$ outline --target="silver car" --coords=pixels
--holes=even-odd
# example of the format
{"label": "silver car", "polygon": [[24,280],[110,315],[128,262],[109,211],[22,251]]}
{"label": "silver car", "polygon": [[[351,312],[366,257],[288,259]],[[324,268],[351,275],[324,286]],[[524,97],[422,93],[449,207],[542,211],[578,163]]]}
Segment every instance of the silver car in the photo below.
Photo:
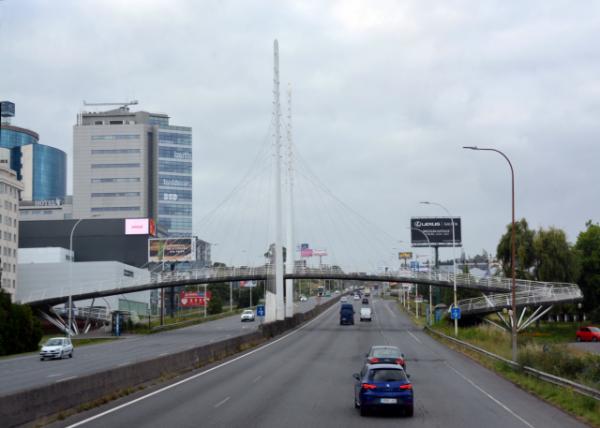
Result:
{"label": "silver car", "polygon": [[241,322],[248,321],[254,321],[255,319],[254,311],[250,309],[246,309],[248,310],[244,310],[241,315]]}
{"label": "silver car", "polygon": [[40,360],[43,360],[47,358],[53,359],[56,358],[61,359],[67,356],[72,359],[73,355],[73,346],[70,338],[66,337],[57,337],[51,338],[42,346],[40,353]]}

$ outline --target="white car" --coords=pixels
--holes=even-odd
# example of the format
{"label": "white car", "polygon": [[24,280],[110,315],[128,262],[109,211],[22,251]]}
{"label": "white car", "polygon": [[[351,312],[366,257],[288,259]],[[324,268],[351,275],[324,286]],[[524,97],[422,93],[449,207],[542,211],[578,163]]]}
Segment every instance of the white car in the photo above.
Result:
{"label": "white car", "polygon": [[44,360],[47,358],[54,359],[52,358],[57,358],[61,359],[68,355],[71,359],[73,356],[73,346],[69,337],[56,337],[54,338],[50,338],[42,347],[40,353],[40,360]]}
{"label": "white car", "polygon": [[309,299],[305,296],[301,296],[300,298],[300,302],[304,302],[308,300]]}
{"label": "white car", "polygon": [[342,303],[346,303],[348,299],[347,300],[347,296],[343,296],[340,298],[340,302]]}
{"label": "white car", "polygon": [[372,321],[372,311],[370,307],[362,307],[360,310],[360,321]]}
{"label": "white car", "polygon": [[357,294],[355,294],[353,298],[355,300],[360,300],[360,296]]}
{"label": "white car", "polygon": [[245,310],[244,310],[241,315],[241,322],[248,321],[255,321],[255,315],[253,310],[249,309]]}

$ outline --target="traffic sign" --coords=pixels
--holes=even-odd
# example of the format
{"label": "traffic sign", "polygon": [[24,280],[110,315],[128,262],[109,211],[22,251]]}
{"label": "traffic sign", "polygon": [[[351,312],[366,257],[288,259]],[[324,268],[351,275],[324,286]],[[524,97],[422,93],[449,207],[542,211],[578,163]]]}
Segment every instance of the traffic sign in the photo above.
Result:
{"label": "traffic sign", "polygon": [[257,305],[256,310],[256,312],[257,316],[262,317],[266,316],[265,315],[265,306],[263,305]]}
{"label": "traffic sign", "polygon": [[451,319],[460,319],[461,317],[461,312],[459,307],[453,307],[451,310]]}

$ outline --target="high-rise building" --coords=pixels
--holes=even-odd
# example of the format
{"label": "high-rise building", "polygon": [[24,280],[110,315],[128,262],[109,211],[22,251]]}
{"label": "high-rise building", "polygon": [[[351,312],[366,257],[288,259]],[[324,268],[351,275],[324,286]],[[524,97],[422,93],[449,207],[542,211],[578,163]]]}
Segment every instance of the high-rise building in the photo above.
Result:
{"label": "high-rise building", "polygon": [[13,301],[17,286],[17,257],[18,241],[19,219],[19,211],[18,207],[21,193],[24,187],[17,179],[16,174],[8,165],[5,160],[0,162],[0,262],[0,284],[1,288],[10,294]]}
{"label": "high-rise building", "polygon": [[116,109],[99,112],[84,112],[79,114],[77,123],[74,127],[73,169],[74,173],[73,198],[73,218],[103,217],[108,218],[127,218],[146,217],[155,218],[159,228],[165,230],[168,236],[192,236],[192,128],[169,125],[169,115],[142,111],[131,112],[127,104]]}
{"label": "high-rise building", "polygon": [[15,114],[15,106],[13,102],[1,101],[0,106],[1,123],[0,128],[0,159],[8,160],[11,169],[15,171],[18,180],[22,181],[24,188],[22,195],[23,201],[57,201],[61,204],[66,195],[66,153],[56,148],[39,143],[39,135],[35,132],[28,129],[11,125],[11,120]]}

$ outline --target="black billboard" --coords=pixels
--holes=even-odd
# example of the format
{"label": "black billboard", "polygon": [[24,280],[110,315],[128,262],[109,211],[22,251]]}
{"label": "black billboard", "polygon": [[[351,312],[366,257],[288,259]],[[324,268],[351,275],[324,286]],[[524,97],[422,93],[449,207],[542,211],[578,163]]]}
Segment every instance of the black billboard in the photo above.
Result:
{"label": "black billboard", "polygon": [[411,218],[411,245],[414,247],[425,247],[429,246],[452,247],[453,243],[452,226],[454,219],[454,234],[455,244],[457,247],[461,246],[461,221],[460,217],[421,217],[417,218]]}

